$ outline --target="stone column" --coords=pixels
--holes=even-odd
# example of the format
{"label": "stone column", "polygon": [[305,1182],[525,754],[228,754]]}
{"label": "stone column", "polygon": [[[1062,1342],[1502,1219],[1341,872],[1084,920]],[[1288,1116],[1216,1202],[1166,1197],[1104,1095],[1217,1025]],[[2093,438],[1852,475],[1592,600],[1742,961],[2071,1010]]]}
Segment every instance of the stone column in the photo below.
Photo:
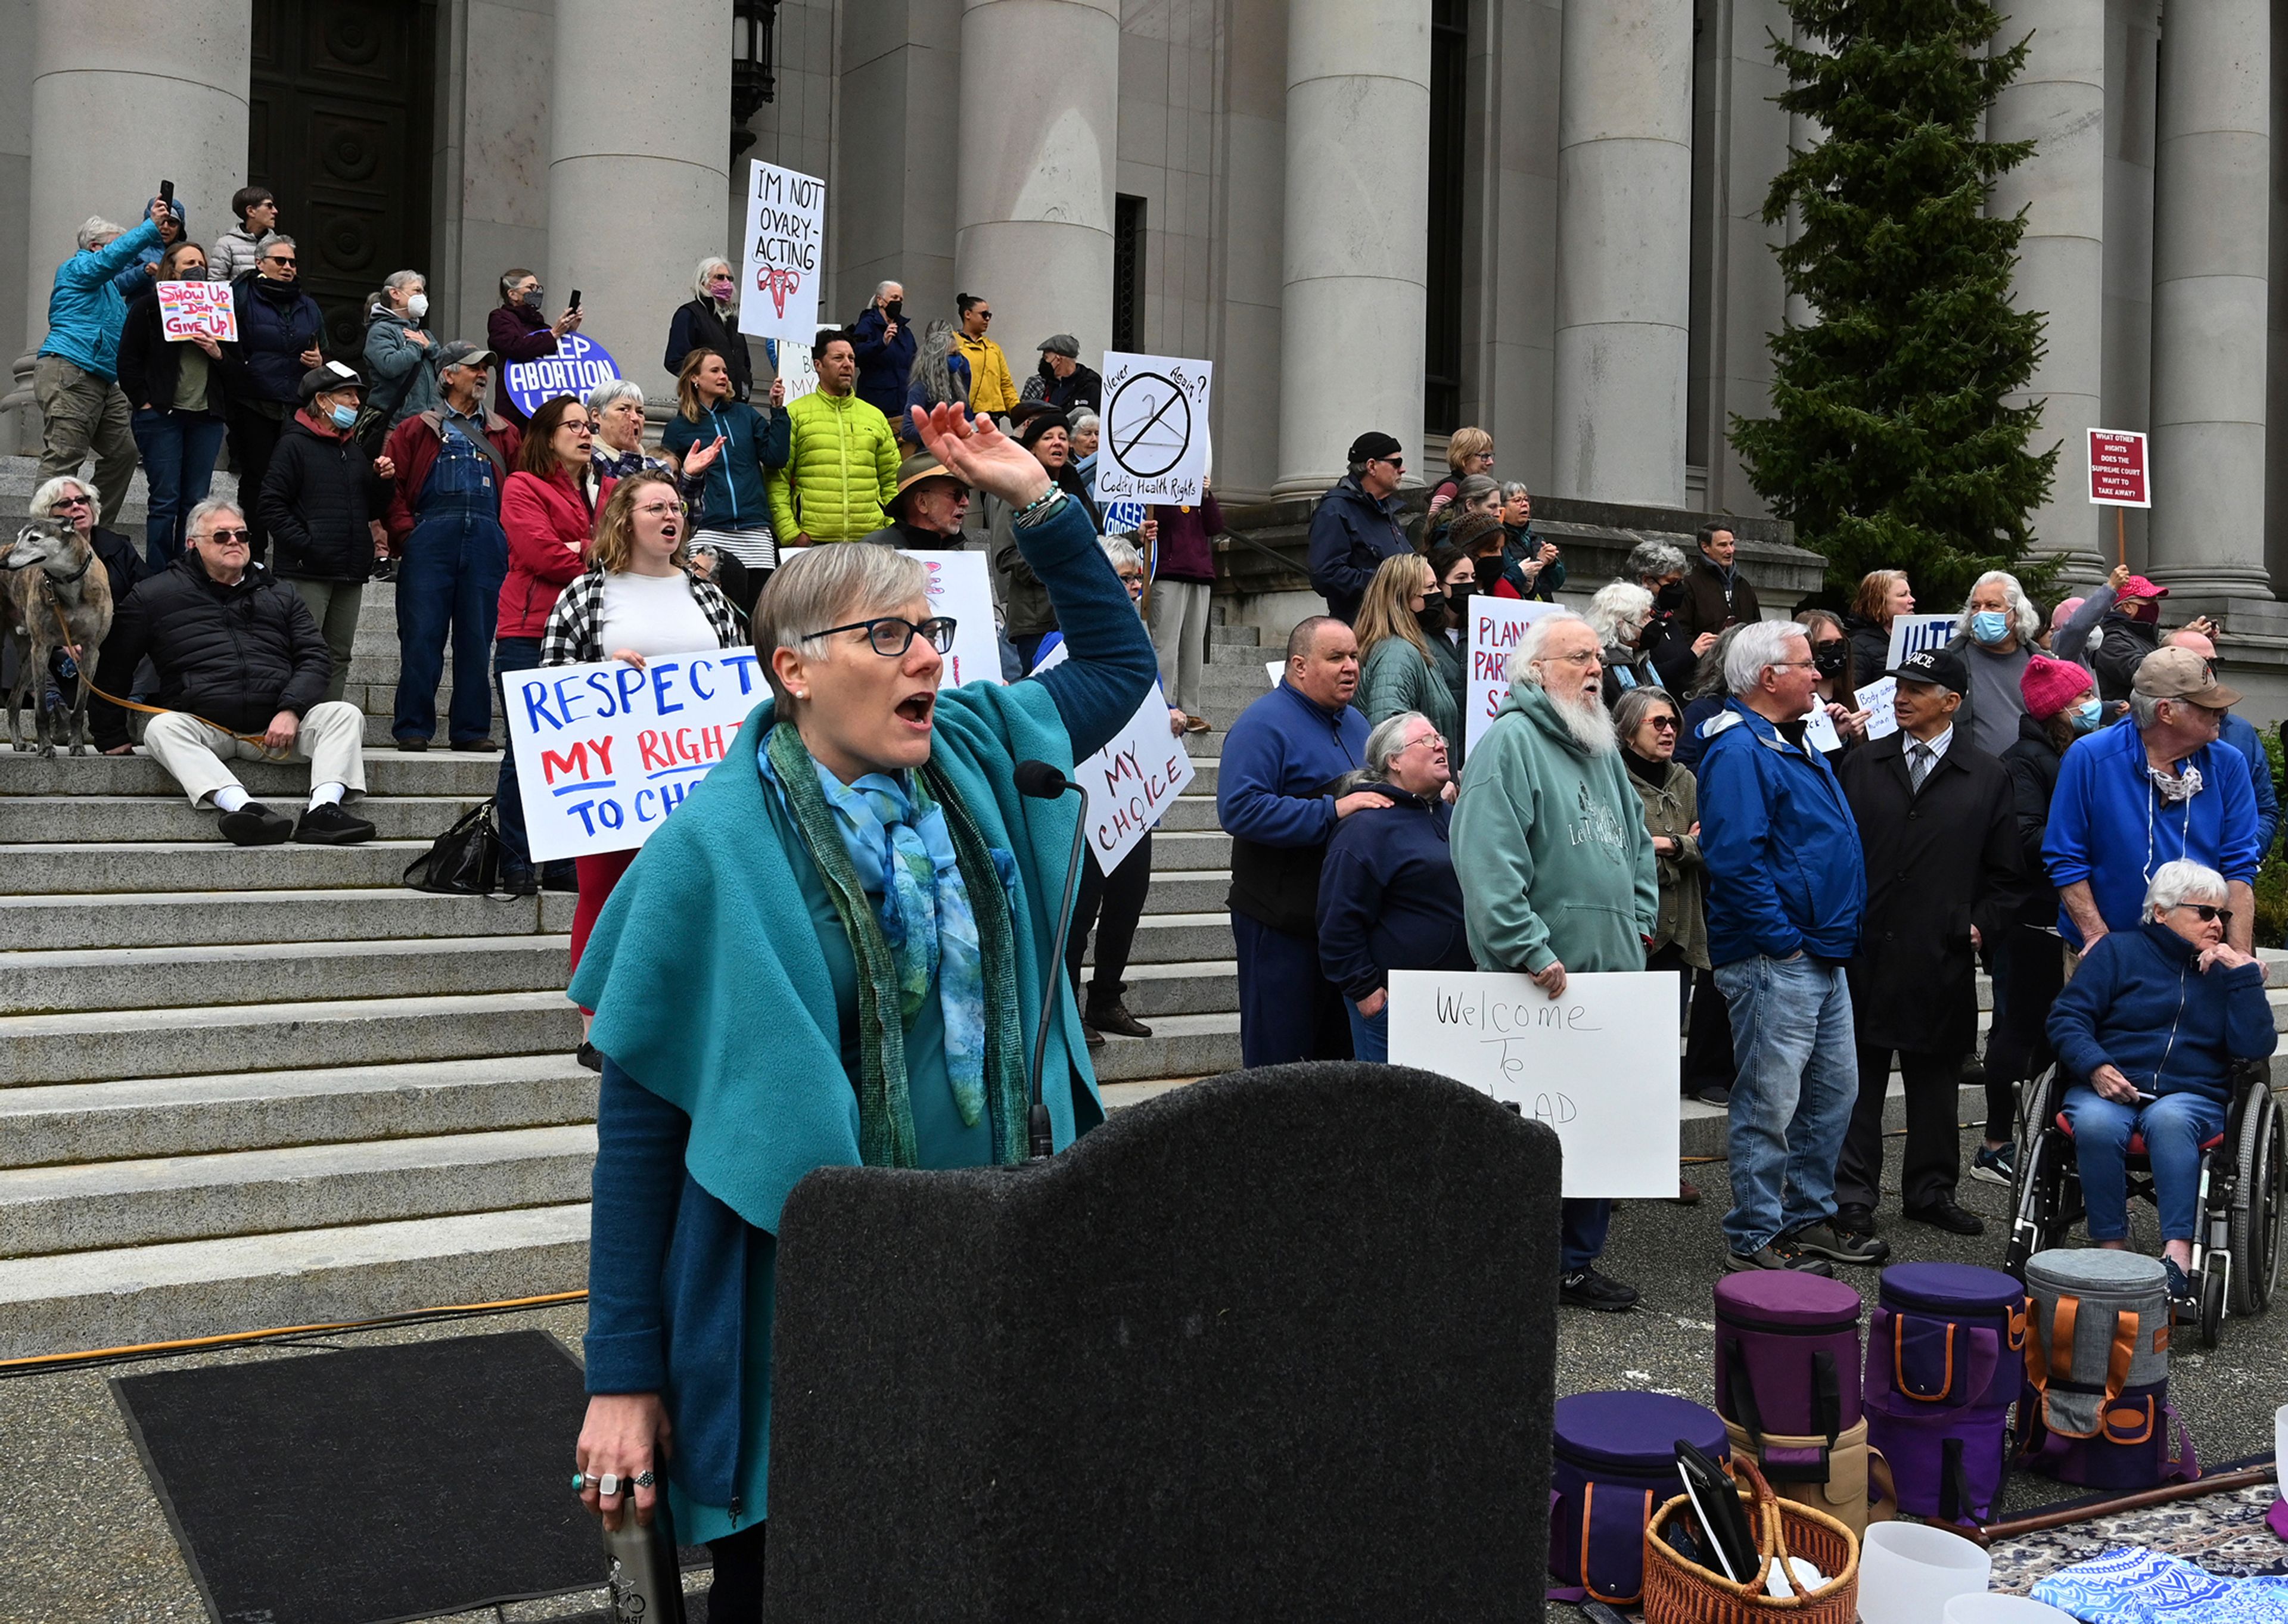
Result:
{"label": "stone column", "polygon": [[2160,55],[2154,246],[2151,575],[2183,595],[2271,597],[2264,555],[2270,63],[2270,8],[2266,0],[2181,0],[2167,6]]}
{"label": "stone column", "polygon": [[996,316],[989,335],[1003,348],[1017,384],[1038,364],[1038,344],[1060,331],[1077,337],[1083,362],[1096,367],[1111,338],[1114,207],[1120,37],[1117,0],[964,0],[961,30],[955,265],[956,290],[988,297]]}
{"label": "stone column", "polygon": [[[2063,441],[2051,497],[2030,519],[2039,548],[2065,556],[2071,578],[2101,580],[2112,559],[2112,517],[2088,503],[2085,475],[2087,429],[2101,425],[2104,337],[2105,7],[2090,0],[2014,0],[1989,49],[2000,55],[2031,33],[2030,52],[2020,77],[1998,99],[1988,117],[1988,136],[1996,142],[2034,141],[2033,155],[1997,181],[1988,207],[1990,217],[2004,218],[2029,210],[2012,295],[2018,307],[2046,312],[2046,351],[2025,392],[2010,397],[2007,404],[2039,403],[2042,418],[2027,444],[2036,453]],[[2098,552],[2101,520],[2105,558]]]}
{"label": "stone column", "polygon": [[1430,0],[1290,0],[1288,29],[1279,471],[1275,495],[1316,495],[1343,475],[1349,443],[1370,428],[1392,434],[1406,448],[1410,479],[1419,463],[1424,408],[1430,40]]}
{"label": "stone column", "polygon": [[75,233],[91,214],[133,226],[162,178],[173,180],[195,240],[204,242],[232,224],[229,198],[245,181],[248,154],[251,9],[245,0],[175,0],[160,6],[137,0],[37,0],[32,34],[32,145],[26,253],[26,330],[28,348],[36,349],[47,331],[47,305],[57,266],[75,251]]}
{"label": "stone column", "polygon": [[576,287],[583,294],[584,334],[601,345],[654,400],[672,397],[672,380],[660,366],[671,313],[692,297],[690,283],[698,259],[712,253],[737,258],[723,232],[723,201],[728,186],[730,8],[690,6],[673,0],[557,0],[552,83],[546,308],[552,316]]}
{"label": "stone column", "polygon": [[1691,131],[1694,24],[1691,0],[1572,0],[1566,9],[1561,68],[1554,493],[1561,496],[1674,507],[1684,505],[1690,280]]}

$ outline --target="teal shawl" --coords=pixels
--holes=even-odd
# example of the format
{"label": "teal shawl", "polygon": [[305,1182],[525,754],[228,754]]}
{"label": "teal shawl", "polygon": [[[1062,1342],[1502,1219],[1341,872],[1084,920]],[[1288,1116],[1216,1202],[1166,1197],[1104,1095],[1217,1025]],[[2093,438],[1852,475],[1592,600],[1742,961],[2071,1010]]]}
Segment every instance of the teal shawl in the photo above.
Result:
{"label": "teal shawl", "polygon": [[[786,1193],[815,1168],[862,1165],[858,1097],[842,1064],[838,1011],[795,865],[810,860],[780,844],[756,758],[774,719],[768,701],[751,714],[727,755],[652,836],[616,888],[588,941],[569,995],[597,1012],[591,1040],[641,1085],[692,1119],[684,1162],[693,1179],[751,1224],[775,1233]],[[1047,974],[1056,991],[1044,1089],[1059,1149],[1103,1119],[1069,979],[1048,958],[1078,807],[1073,799],[1027,799],[1014,788],[1013,764],[1031,757],[1071,771],[1071,744],[1051,693],[1039,683],[941,690],[932,764],[968,812],[986,846],[1011,853],[1017,873],[1011,904],[1019,1011],[1037,1010]],[[1032,1041],[1032,1017],[1022,1014],[1021,1040]]]}

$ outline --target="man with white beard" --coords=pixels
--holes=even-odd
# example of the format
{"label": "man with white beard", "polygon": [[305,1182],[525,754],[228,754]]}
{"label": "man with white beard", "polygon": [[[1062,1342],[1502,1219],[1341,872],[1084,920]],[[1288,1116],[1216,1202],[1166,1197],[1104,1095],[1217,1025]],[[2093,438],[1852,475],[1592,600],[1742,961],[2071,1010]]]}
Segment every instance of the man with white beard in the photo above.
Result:
{"label": "man with white beard", "polygon": [[[1467,757],[1452,827],[1453,859],[1462,883],[1467,943],[1478,970],[1525,972],[1553,1000],[1563,994],[1569,973],[1641,971],[1660,908],[1655,854],[1603,699],[1600,638],[1584,619],[1561,613],[1533,622],[1511,655],[1511,687],[1486,733]],[[1609,1200],[1567,1200],[1562,1204],[1561,1302],[1601,1311],[1625,1311],[1636,1304],[1639,1292],[1596,1270],[1611,1217]]]}

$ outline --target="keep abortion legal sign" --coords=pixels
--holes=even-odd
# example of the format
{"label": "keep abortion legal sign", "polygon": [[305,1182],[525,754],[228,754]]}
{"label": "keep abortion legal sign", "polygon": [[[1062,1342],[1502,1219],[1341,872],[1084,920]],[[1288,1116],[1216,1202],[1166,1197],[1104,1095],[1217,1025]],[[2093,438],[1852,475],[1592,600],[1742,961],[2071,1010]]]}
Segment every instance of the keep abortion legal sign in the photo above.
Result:
{"label": "keep abortion legal sign", "polygon": [[534,415],[547,400],[561,395],[584,397],[599,385],[622,376],[614,357],[594,340],[576,331],[560,335],[554,353],[530,360],[506,363],[504,376],[509,396],[528,416]]}

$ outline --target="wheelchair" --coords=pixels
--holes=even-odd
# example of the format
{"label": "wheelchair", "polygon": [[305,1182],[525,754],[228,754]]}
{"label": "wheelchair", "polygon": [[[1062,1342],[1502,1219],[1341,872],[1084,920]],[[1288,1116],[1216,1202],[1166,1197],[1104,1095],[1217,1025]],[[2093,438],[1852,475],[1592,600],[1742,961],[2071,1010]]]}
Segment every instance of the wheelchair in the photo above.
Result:
{"label": "wheelchair", "polygon": [[[2271,1089],[2268,1060],[2235,1062],[2225,1129],[2202,1145],[2197,1223],[2188,1273],[2200,1338],[2205,1347],[2216,1347],[2227,1311],[2245,1318],[2265,1312],[2279,1280],[2283,1216],[2288,1213],[2288,1117]],[[2071,1228],[2086,1216],[2074,1142],[2062,1107],[2072,1080],[2060,1065],[2027,1089],[2021,1135],[2021,1165],[2013,1200],[2014,1217],[2006,1268],[2022,1280],[2025,1263],[2035,1252],[2065,1246]],[[2151,1170],[2141,1136],[2132,1136],[2126,1164],[2130,1199],[2156,1200]]]}

